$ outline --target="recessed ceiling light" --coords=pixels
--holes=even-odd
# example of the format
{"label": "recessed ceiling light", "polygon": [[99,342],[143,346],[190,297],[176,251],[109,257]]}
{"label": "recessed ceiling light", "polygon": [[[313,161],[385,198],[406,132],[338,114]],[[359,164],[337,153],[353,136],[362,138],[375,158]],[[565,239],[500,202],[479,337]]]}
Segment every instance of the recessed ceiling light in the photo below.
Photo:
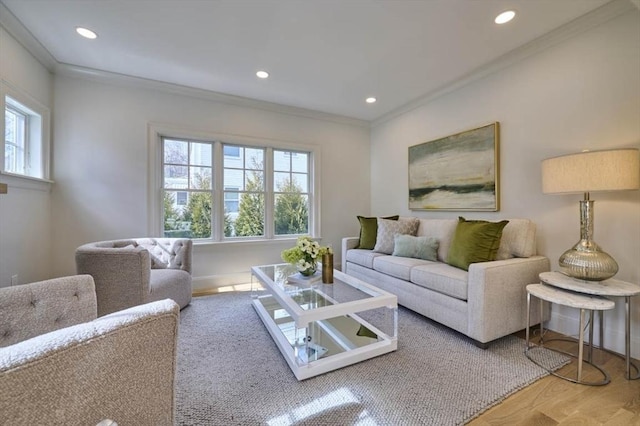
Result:
{"label": "recessed ceiling light", "polygon": [[515,16],[515,11],[509,10],[499,14],[495,19],[494,22],[497,24],[504,24],[512,20]]}
{"label": "recessed ceiling light", "polygon": [[83,37],[84,37],[88,39],[95,39],[97,38],[97,34],[93,31],[83,27],[76,27],[76,32]]}
{"label": "recessed ceiling light", "polygon": [[374,97],[368,97],[367,99],[366,97],[366,102],[370,104],[374,103],[378,100]]}
{"label": "recessed ceiling light", "polygon": [[265,79],[269,77],[269,73],[265,71],[261,70],[256,72],[256,75],[258,78]]}

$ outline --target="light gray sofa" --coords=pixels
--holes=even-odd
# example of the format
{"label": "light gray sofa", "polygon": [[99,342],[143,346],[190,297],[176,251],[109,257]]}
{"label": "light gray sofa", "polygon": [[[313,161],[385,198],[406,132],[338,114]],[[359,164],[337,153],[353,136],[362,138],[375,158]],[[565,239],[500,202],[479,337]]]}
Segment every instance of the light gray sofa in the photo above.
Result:
{"label": "light gray sofa", "polygon": [[75,255],[77,274],[90,274],[95,280],[99,316],[137,305],[167,298],[173,299],[182,309],[190,303],[192,296],[192,240],[182,238],[136,238],[129,239],[95,242],[83,245],[77,248]]}
{"label": "light gray sofa", "polygon": [[175,403],[174,392],[179,314],[179,306],[169,299],[134,307],[96,319],[96,297],[93,279],[87,275],[60,278],[0,289],[0,424],[16,426],[27,425],[95,425],[108,418],[120,425],[172,425],[174,421]]}
{"label": "light gray sofa", "polygon": [[[548,258],[536,254],[536,226],[532,221],[525,219],[511,219],[504,229],[496,261],[472,263],[467,271],[445,264],[458,221],[457,219],[421,219],[416,236],[426,236],[436,238],[439,243],[436,261],[394,256],[357,248],[359,237],[348,237],[342,239],[342,271],[397,295],[399,304],[455,330],[472,339],[476,345],[485,348],[490,341],[526,328],[526,285],[539,282],[538,273],[549,271],[550,265]],[[531,324],[539,323],[539,309],[533,309]]]}

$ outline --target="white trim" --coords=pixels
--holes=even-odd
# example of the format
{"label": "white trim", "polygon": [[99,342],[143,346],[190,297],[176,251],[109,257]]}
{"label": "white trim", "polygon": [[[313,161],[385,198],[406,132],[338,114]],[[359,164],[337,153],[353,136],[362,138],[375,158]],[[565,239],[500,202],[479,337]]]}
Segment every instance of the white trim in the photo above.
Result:
{"label": "white trim", "polygon": [[[320,200],[321,196],[320,183],[320,167],[322,151],[320,145],[300,143],[252,136],[211,132],[167,123],[149,122],[147,126],[148,140],[148,181],[147,188],[148,226],[147,233],[151,236],[160,236],[162,232],[162,222],[160,213],[162,206],[162,198],[160,194],[162,185],[160,165],[162,161],[160,146],[161,137],[181,138],[191,140],[219,141],[223,143],[297,151],[311,152],[311,158],[309,174],[310,184],[310,214],[312,210],[309,226],[310,234],[315,238],[321,238]],[[248,241],[280,241],[290,239],[292,236],[276,236],[266,230],[273,230],[273,226],[268,224],[272,217],[265,217],[265,237],[234,239],[225,239],[216,233],[220,226],[216,223],[216,228],[212,230],[211,240],[204,240],[203,244],[217,244],[244,243]],[[222,188],[222,170],[218,170],[214,167],[214,176],[213,189]],[[265,185],[268,184],[265,173]],[[222,209],[224,203],[218,203]],[[218,213],[217,218],[223,217]],[[268,204],[265,211],[269,211]],[[267,151],[266,156],[270,158]]]}
{"label": "white trim", "polygon": [[46,192],[50,192],[52,187],[53,181],[34,177],[4,172],[0,172],[0,182],[7,184],[9,188],[17,188],[31,190],[36,190]]}
{"label": "white trim", "polygon": [[49,71],[53,72],[58,63],[54,56],[49,52],[15,16],[0,0],[0,25],[14,38],[27,49],[27,51]]}
{"label": "white trim", "polygon": [[633,10],[632,0],[614,0],[596,9],[509,52],[486,64],[475,69],[451,83],[423,95],[385,114],[371,122],[371,127],[375,127],[427,104],[438,98],[480,79],[504,69],[529,57],[600,25],[618,16]]}
{"label": "white trim", "polygon": [[148,79],[66,64],[57,63],[55,70],[55,74],[68,76],[103,83],[127,87],[139,88],[201,99],[214,102],[263,110],[289,115],[343,124],[369,128],[368,121],[297,107],[216,92],[208,90]]}

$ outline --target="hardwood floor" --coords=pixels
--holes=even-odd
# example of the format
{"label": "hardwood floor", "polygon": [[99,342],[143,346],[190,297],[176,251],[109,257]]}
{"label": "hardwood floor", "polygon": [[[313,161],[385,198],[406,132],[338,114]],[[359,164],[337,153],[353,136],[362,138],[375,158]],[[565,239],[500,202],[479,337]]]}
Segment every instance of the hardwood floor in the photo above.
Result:
{"label": "hardwood floor", "polygon": [[[594,353],[594,361],[611,375],[611,382],[603,386],[588,386],[576,384],[553,376],[547,376],[513,395],[470,422],[468,426],[503,425],[575,425],[640,426],[640,379],[631,381],[624,378],[625,368],[625,359],[597,349]],[[573,360],[570,364],[560,369],[557,373],[573,377],[576,373],[577,361]],[[588,366],[583,369],[583,378],[590,380],[598,380],[601,376],[597,371]],[[571,344],[562,342],[553,342],[548,345],[568,350]],[[562,336],[549,331],[545,339]],[[516,334],[524,339],[524,332]]]}

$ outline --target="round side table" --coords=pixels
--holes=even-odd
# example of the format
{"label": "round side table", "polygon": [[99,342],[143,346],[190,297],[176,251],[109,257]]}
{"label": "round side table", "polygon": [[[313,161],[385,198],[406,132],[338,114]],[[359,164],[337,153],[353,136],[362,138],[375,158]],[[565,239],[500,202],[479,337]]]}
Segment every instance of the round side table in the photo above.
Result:
{"label": "round side table", "polygon": [[[545,369],[551,374],[557,377],[576,383],[588,385],[597,386],[608,384],[610,380],[608,373],[598,366],[592,363],[592,357],[590,352],[588,361],[584,361],[584,331],[585,311],[588,311],[590,315],[590,334],[592,337],[593,331],[593,312],[613,309],[616,306],[614,302],[603,297],[581,294],[569,291],[543,284],[530,284],[526,286],[527,294],[527,320],[526,324],[530,324],[531,295],[537,297],[540,301],[541,318],[543,318],[543,301],[580,309],[580,322],[578,356],[578,366],[576,378],[561,375],[546,368],[531,357],[529,351],[531,347],[529,327],[526,328],[526,344],[525,355],[533,362],[537,365]],[[582,379],[583,362],[590,365],[599,371],[603,375],[603,379],[599,381],[586,381]],[[544,331],[543,321],[540,321],[540,328],[541,338]],[[541,340],[541,346],[543,346],[543,341]],[[551,347],[546,349],[554,350]],[[567,354],[573,356],[573,354]]]}
{"label": "round side table", "polygon": [[[589,281],[576,279],[563,274],[559,272],[546,272],[538,274],[541,282],[555,287],[584,294],[619,298],[623,296],[625,303],[625,353],[624,357],[626,365],[625,368],[625,377],[629,380],[640,379],[640,368],[631,362],[630,348],[631,344],[630,340],[631,332],[630,309],[631,297],[640,295],[640,285],[615,279],[611,279],[600,281]],[[602,316],[600,319],[600,349],[604,350],[603,335]],[[631,376],[631,366],[635,369],[636,374]],[[609,350],[608,352],[618,356],[620,355]],[[590,344],[594,341],[591,339]]]}

